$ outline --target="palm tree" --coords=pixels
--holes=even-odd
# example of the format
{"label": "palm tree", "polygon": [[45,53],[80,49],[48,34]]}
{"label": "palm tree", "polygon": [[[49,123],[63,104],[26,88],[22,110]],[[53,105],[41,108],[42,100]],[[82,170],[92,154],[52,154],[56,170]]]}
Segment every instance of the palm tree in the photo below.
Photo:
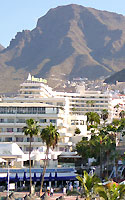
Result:
{"label": "palm tree", "polygon": [[102,200],[124,200],[125,198],[125,185],[116,185],[116,183],[110,183],[112,184],[108,184],[108,186],[99,185],[94,188],[96,193],[100,196]]}
{"label": "palm tree", "polygon": [[52,147],[54,149],[58,142],[59,138],[59,134],[55,126],[51,124],[50,125],[43,129],[42,129],[41,133],[41,137],[44,144],[45,142],[46,146],[46,156],[44,161],[44,165],[42,177],[41,184],[40,193],[40,197],[42,194],[42,190],[44,179],[45,174],[47,165],[48,163],[48,159],[49,149]]}
{"label": "palm tree", "polygon": [[99,135],[95,135],[91,137],[90,142],[93,147],[93,151],[94,151],[96,155],[94,157],[97,159],[99,156],[100,166],[100,177],[102,177],[102,167],[103,157],[104,151],[103,153],[104,145],[105,137],[107,136],[100,134]]}
{"label": "palm tree", "polygon": [[[104,140],[105,144],[105,148],[107,159],[107,176],[108,178],[108,174],[109,162],[109,157],[111,152],[115,151],[116,146],[115,141],[115,137],[113,137],[113,135],[109,135],[111,134],[105,136],[105,142]],[[112,138],[110,137],[112,136]]]}
{"label": "palm tree", "polygon": [[104,122],[104,127],[106,122],[106,121],[108,118],[108,116],[109,114],[107,109],[103,109],[101,113],[101,118],[102,118]]}
{"label": "palm tree", "polygon": [[83,177],[79,176],[76,177],[80,182],[83,188],[84,194],[87,200],[91,200],[91,198],[92,198],[94,193],[93,189],[95,185],[96,185],[100,182],[99,178],[98,178],[94,175],[90,176],[92,175],[89,175],[85,170],[84,172],[84,176]]}
{"label": "palm tree", "polygon": [[88,112],[86,113],[87,117],[87,122],[89,122],[92,126],[94,122],[95,125],[96,124],[100,124],[100,118],[98,114],[99,113],[93,112]]}
{"label": "palm tree", "polygon": [[30,140],[29,148],[29,164],[30,178],[30,194],[31,192],[32,184],[31,169],[31,157],[30,159],[31,152],[31,148],[32,138],[37,135],[38,135],[39,131],[39,127],[38,122],[33,119],[30,119],[26,120],[26,125],[28,126],[23,127],[22,131],[23,131],[25,135],[30,137],[30,138],[29,142]]}

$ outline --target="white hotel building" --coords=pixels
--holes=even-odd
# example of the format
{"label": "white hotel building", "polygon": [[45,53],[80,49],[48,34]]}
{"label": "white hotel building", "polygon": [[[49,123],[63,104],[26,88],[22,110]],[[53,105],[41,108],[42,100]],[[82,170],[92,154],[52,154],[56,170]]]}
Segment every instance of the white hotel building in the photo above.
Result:
{"label": "white hotel building", "polygon": [[[36,119],[43,128],[50,124],[50,122],[57,126],[60,133],[60,140],[58,144],[57,150],[62,151],[69,151],[83,136],[87,136],[87,130],[86,121],[87,119],[85,115],[86,112],[92,111],[96,112],[100,114],[103,109],[108,109],[109,113],[109,121],[113,117],[111,116],[112,110],[111,104],[112,96],[109,94],[103,94],[99,91],[85,91],[84,86],[77,86],[77,93],[69,93],[52,91],[54,90],[46,84],[44,79],[35,78],[29,74],[28,78],[25,82],[20,85],[20,90],[19,94],[15,97],[5,97],[1,99],[0,104],[0,142],[16,142],[21,148],[25,152],[27,152],[29,147],[29,138],[22,133],[22,129],[25,125],[25,120],[31,118]],[[32,143],[33,149],[40,147],[42,145],[40,137],[34,137]],[[77,126],[81,130],[81,134],[78,136],[73,135]],[[93,101],[93,105],[89,105],[87,101]]]}

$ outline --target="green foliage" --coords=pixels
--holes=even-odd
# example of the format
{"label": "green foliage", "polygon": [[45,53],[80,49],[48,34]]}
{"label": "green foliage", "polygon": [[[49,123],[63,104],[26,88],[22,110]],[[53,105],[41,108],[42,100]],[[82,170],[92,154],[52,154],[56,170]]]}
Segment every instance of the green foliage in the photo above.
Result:
{"label": "green foliage", "polygon": [[86,113],[87,117],[87,122],[88,122],[92,125],[94,125],[97,124],[95,125],[100,124],[100,118],[98,114],[99,113],[93,112],[88,112]]}
{"label": "green foliage", "polygon": [[91,106],[92,108],[94,105],[95,101],[91,100],[87,100],[89,101],[86,101],[86,104]]}
{"label": "green foliage", "polygon": [[119,105],[120,104],[115,105],[114,108],[116,108],[118,110],[120,106]]}
{"label": "green foliage", "polygon": [[31,146],[32,140],[31,140],[34,136],[38,135],[39,131],[39,127],[40,128],[38,124],[38,122],[31,118],[31,119],[26,120],[26,125],[28,126],[23,127],[22,131],[26,134],[25,135],[30,137],[29,152],[29,163],[30,177],[30,194],[31,192],[32,183],[31,170],[31,160],[30,156],[31,152]]}
{"label": "green foliage", "polygon": [[81,132],[79,128],[77,127],[76,126],[75,133],[76,134],[80,134]]}
{"label": "green foliage", "polygon": [[76,177],[79,181],[80,182],[82,187],[83,187],[83,192],[86,199],[91,200],[94,196],[98,194],[101,199],[104,200],[124,200],[125,198],[125,185],[119,185],[113,182],[110,183],[106,185],[104,185],[101,183],[99,178],[94,175],[93,176],[89,175],[88,174],[85,170],[84,172],[84,176],[83,177],[79,176]]}
{"label": "green foliage", "polygon": [[53,147],[53,149],[56,145],[59,139],[59,134],[55,126],[51,124],[50,125],[43,129],[42,130],[40,136],[41,134],[42,141],[46,144],[47,148]]}
{"label": "green foliage", "polygon": [[24,132],[26,136],[30,135],[28,136],[32,138],[33,136],[38,134],[39,132],[40,125],[39,127],[38,122],[31,118],[31,119],[26,120],[26,125],[28,126],[23,127],[22,132]]}
{"label": "green foliage", "polygon": [[118,125],[119,127],[120,121],[119,119],[118,119],[113,119],[112,124],[113,125],[117,127]]}
{"label": "green foliage", "polygon": [[46,150],[46,158],[44,162],[44,166],[43,171],[41,184],[40,193],[40,197],[42,193],[42,190],[44,179],[45,174],[48,161],[48,158],[49,148],[55,148],[56,144],[57,145],[59,138],[59,134],[55,126],[50,123],[50,125],[43,129],[42,130],[40,135],[41,135],[42,140],[46,145],[47,149]]}
{"label": "green foliage", "polygon": [[69,189],[67,192],[67,196],[73,196],[80,195],[80,192],[76,190],[70,191]]}
{"label": "green foliage", "polygon": [[83,177],[79,176],[76,177],[80,182],[83,188],[84,194],[86,198],[91,199],[93,195],[94,191],[93,190],[94,186],[98,184],[100,181],[100,179],[94,175],[93,176],[89,175],[85,170],[84,172],[84,176]]}
{"label": "green foliage", "polygon": [[82,156],[83,159],[84,157],[84,161],[87,162],[87,160],[90,155],[90,150],[89,143],[86,137],[85,139],[84,136],[81,141],[76,144],[76,150],[78,153],[78,154]]}
{"label": "green foliage", "polygon": [[108,116],[109,114],[107,109],[103,109],[101,115],[101,117],[105,122],[107,118],[108,120]]}
{"label": "green foliage", "polygon": [[122,118],[119,120],[114,119],[112,123],[113,126],[115,131],[113,132],[122,132],[122,136],[124,136],[125,134],[125,130],[124,132],[125,128],[125,118]]}
{"label": "green foliage", "polygon": [[[112,133],[109,133],[106,128],[105,129],[101,129],[99,133],[98,131],[98,134],[91,135],[91,139],[89,140],[83,137],[81,141],[76,144],[76,151],[77,151],[79,155],[81,155],[84,161],[87,162],[88,158],[90,158],[94,157],[97,161],[97,163],[100,159],[100,156],[102,156],[102,161],[108,156],[109,160],[112,156],[112,155],[116,149],[116,135]],[[100,155],[100,149],[102,153]]]}
{"label": "green foliage", "polygon": [[77,108],[73,107],[72,110],[73,111],[77,111]]}
{"label": "green foliage", "polygon": [[115,183],[111,183],[109,186],[105,186],[101,185],[101,186],[99,185],[95,187],[95,191],[102,199],[103,200],[124,200],[125,198],[125,185],[116,185]]}
{"label": "green foliage", "polygon": [[122,119],[125,118],[125,111],[123,109],[119,114],[119,115]]}

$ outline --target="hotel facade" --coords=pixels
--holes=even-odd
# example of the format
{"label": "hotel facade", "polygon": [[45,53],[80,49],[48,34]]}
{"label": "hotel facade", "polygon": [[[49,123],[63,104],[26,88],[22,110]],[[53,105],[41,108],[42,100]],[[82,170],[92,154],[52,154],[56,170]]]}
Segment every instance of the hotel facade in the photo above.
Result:
{"label": "hotel facade", "polygon": [[[70,151],[75,145],[83,136],[87,136],[87,127],[86,123],[87,119],[85,113],[91,111],[101,114],[103,109],[107,109],[109,112],[109,121],[113,120],[112,119],[112,107],[111,103],[112,97],[109,93],[103,94],[99,91],[85,91],[84,86],[80,85],[77,88],[75,93],[57,92],[52,90],[52,88],[48,86],[45,79],[39,79],[34,77],[29,74],[28,78],[25,82],[20,85],[20,89],[19,94],[15,97],[7,97],[1,98],[0,105],[0,142],[16,142],[21,148],[26,153],[29,149],[29,137],[25,136],[23,132],[22,133],[22,128],[26,125],[25,122],[27,119],[32,118],[38,121],[40,125],[44,128],[51,123],[57,126],[57,128],[60,134],[60,139],[56,150],[61,151]],[[33,149],[38,148],[43,145],[40,137],[33,137],[32,142]],[[75,128],[79,128],[81,132],[80,135],[75,135]]]}

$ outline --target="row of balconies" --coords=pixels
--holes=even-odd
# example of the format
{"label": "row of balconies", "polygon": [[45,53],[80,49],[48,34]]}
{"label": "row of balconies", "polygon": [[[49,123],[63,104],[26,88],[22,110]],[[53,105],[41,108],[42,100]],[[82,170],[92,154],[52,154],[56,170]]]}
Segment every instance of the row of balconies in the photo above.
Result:
{"label": "row of balconies", "polygon": [[64,114],[63,113],[59,114],[61,113],[46,113],[36,114],[38,113],[34,114],[33,113],[29,114],[22,114],[24,113],[16,114],[4,113],[0,113],[0,118],[4,118],[2,117],[9,118],[13,118],[11,117],[16,118],[26,118],[27,119],[32,118],[37,119],[35,118],[39,119],[40,117],[40,120],[42,116],[43,117],[47,119],[53,118],[51,119],[56,118],[58,118],[56,119],[64,117]]}

